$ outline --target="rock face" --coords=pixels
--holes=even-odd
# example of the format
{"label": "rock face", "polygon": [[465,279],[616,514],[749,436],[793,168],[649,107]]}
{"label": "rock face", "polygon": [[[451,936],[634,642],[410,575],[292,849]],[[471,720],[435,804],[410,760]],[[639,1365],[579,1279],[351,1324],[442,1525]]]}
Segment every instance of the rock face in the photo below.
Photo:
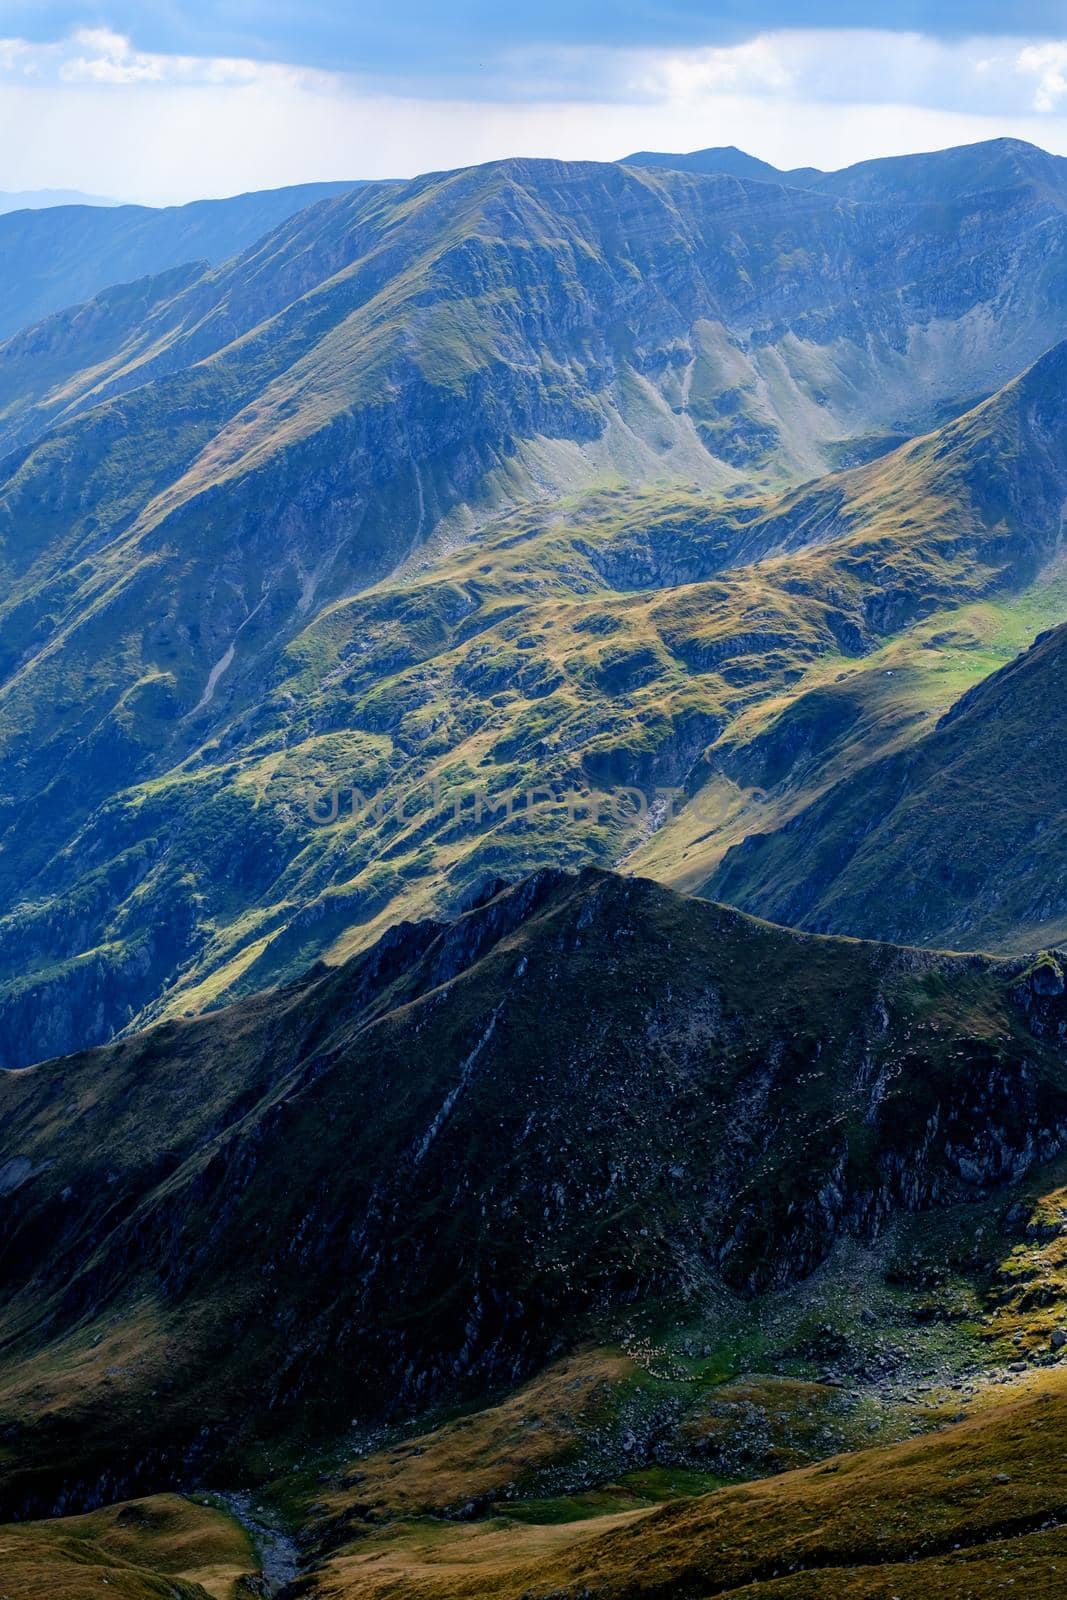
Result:
{"label": "rock face", "polygon": [[[81,1379],[73,1409],[51,1385],[21,1399],[16,1375],[5,1428],[4,1506],[48,1508],[93,1497],[106,1458],[109,1496],[178,1471],[180,1462],[220,1460],[241,1428],[330,1430],[340,1414],[371,1418],[517,1377],[560,1345],[650,1295],[685,1302],[724,1281],[743,1293],[791,1282],[815,1268],[842,1234],[874,1235],[894,1213],[986,1191],[1018,1177],[1067,1138],[1067,1058],[1056,1027],[1037,1028],[1011,994],[1019,966],[803,938],[649,884],[591,871],[576,879],[549,872],[488,896],[453,924],[403,925],[347,966],[198,1021],[169,1025],[101,1050],[0,1077],[3,1254],[0,1263],[4,1349],[32,1375],[77,1349]],[[1062,997],[1041,996],[1046,1021],[1064,1010]]]}
{"label": "rock face", "polygon": [[[1058,627],[1040,638],[1030,650],[965,696],[933,732],[903,753],[873,763],[837,785],[778,833],[750,838],[728,855],[708,886],[709,892],[779,921],[813,929],[960,948],[1020,948],[1021,942],[1067,937],[1067,827],[1059,780],[1065,734],[1063,687],[1067,666],[1067,627]],[[1063,993],[1063,966],[1051,954],[1034,968],[1031,989],[1036,997]]]}

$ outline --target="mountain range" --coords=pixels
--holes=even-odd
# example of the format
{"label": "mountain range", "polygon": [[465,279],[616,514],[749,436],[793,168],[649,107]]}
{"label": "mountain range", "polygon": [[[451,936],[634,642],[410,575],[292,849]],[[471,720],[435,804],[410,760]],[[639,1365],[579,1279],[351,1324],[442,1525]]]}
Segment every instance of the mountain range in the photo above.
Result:
{"label": "mountain range", "polygon": [[457,1600],[750,1595],[771,1600],[988,1600],[1002,1587],[1053,1600],[1066,1554],[1058,1453],[1067,1398],[1067,815],[1058,784],[1067,662],[1067,160],[1010,139],[828,171],[776,169],[732,147],[603,163],[515,159],[400,181],[311,185],[174,208],[59,206],[0,215],[0,1508],[0,1594],[233,1600]]}
{"label": "mountain range", "polygon": [[[509,163],[352,190],[315,203],[221,266],[177,265],[26,328],[0,349],[4,439],[0,512],[7,589],[0,612],[0,1001],[10,1066],[296,974],[307,961],[379,931],[383,917],[455,909],[484,876],[588,859],[632,864],[689,890],[708,880],[721,852],[809,794],[762,781],[764,750],[801,721],[820,744],[819,704],[870,743],[917,732],[969,682],[919,646],[892,704],[873,659],[936,610],[989,601],[1018,610],[1058,602],[1040,574],[1056,557],[1062,488],[1057,351],[1014,380],[1064,329],[1057,256],[1066,232],[1041,153],[1001,144],[950,157],[908,158],[921,195],[955,184],[955,202],[844,199],[726,176],[543,162]],[[380,796],[429,782],[442,790],[646,786],[708,791],[677,818],[557,817],[450,833],[444,818],[309,827],[307,796],[337,786]]]}

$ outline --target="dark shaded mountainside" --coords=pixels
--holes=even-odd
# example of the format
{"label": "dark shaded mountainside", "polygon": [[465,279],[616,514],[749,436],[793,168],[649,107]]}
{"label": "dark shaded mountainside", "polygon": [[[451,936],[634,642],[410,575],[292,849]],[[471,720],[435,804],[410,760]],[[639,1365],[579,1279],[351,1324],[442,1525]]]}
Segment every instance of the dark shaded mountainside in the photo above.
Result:
{"label": "dark shaded mountainside", "polygon": [[803,1278],[847,1235],[872,1239],[896,1213],[981,1195],[1018,1178],[1067,1139],[1067,1002],[1053,957],[1037,967],[804,937],[642,881],[587,871],[578,878],[546,872],[490,897],[452,924],[401,925],[350,964],[198,1021],[167,1025],[119,1044],[0,1077],[0,1283],[2,1322],[0,1504],[8,1513],[72,1508],[233,1466],[272,1438],[337,1431],[339,1417],[375,1419],[520,1378],[548,1356],[650,1296],[690,1311],[719,1283],[748,1294]]}
{"label": "dark shaded mountainside", "polygon": [[6,338],[41,318],[85,300],[110,287],[189,263],[217,263],[245,248],[289,216],[321,199],[355,187],[355,182],[305,184],[162,208],[110,203],[41,204],[31,209],[16,195],[0,197],[0,323],[0,337]]}
{"label": "dark shaded mountainside", "polygon": [[931,733],[906,750],[870,765],[831,788],[777,834],[753,836],[729,853],[707,889],[754,912],[801,927],[959,948],[1015,947],[1028,936],[1033,944],[1062,941],[1067,934],[1067,839],[1063,801],[1064,761],[1067,750],[1067,626],[1042,635],[1028,652],[966,694]]}
{"label": "dark shaded mountainside", "polygon": [[[230,262],[137,281],[23,331],[0,349],[6,456],[0,468],[0,529],[6,589],[0,607],[0,1011],[8,1066],[101,1040],[163,1011],[193,1010],[294,974],[353,927],[457,905],[476,883],[557,860],[618,862],[643,841],[632,825],[450,832],[439,819],[410,827],[308,829],[308,786],[401,784],[666,783],[692,793],[715,774],[751,763],[736,723],[793,696],[823,660],[859,661],[934,608],[1024,589],[1055,554],[1063,500],[1062,349],[997,390],[1064,329],[1067,214],[1049,184],[1016,182],[1018,162],[1040,169],[1043,153],[1001,145],[913,159],[913,181],[938,199],[862,201],[733,177],[523,161],[357,189],[307,208]],[[794,489],[789,480],[875,450],[878,459]],[[884,454],[900,436],[964,410],[932,433]],[[607,479],[612,487],[561,503],[561,493]]]}

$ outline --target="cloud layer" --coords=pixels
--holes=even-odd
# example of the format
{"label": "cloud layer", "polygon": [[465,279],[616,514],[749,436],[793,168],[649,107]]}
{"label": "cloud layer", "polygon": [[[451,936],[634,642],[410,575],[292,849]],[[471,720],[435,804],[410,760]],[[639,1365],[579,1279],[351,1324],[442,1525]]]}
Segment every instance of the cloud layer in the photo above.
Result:
{"label": "cloud layer", "polygon": [[[836,166],[870,156],[1012,134],[1067,154],[1067,41],[999,36],[953,40],[906,32],[809,28],[766,32],[737,42],[686,48],[551,45],[505,50],[487,64],[477,94],[429,93],[420,85],[384,85],[380,77],[231,55],[203,55],[143,49],[114,28],[81,27],[58,39],[0,38],[0,128],[6,155],[0,188],[77,187],[159,202],[317,178],[396,176],[515,154],[610,160],[634,148],[686,149],[720,143],[738,144],[778,164]],[[446,73],[436,87],[456,87]]]}

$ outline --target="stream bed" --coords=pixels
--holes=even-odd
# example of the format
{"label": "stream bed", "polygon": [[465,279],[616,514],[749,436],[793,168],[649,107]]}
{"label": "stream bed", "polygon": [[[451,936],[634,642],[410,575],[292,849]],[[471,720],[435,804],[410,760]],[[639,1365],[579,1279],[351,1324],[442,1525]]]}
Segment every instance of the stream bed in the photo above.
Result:
{"label": "stream bed", "polygon": [[263,1507],[254,1503],[253,1496],[249,1491],[213,1492],[211,1498],[225,1508],[247,1531],[253,1543],[267,1587],[267,1595],[274,1596],[299,1575],[299,1554],[296,1541],[276,1523]]}

